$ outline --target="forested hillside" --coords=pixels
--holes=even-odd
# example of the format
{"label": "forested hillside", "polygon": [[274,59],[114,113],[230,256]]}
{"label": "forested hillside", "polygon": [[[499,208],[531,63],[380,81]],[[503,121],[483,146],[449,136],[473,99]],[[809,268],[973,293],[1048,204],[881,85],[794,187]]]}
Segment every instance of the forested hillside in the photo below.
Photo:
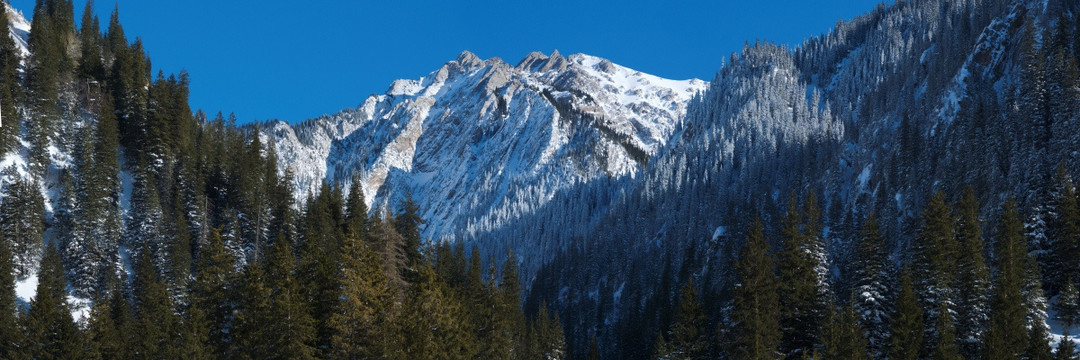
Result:
{"label": "forested hillside", "polygon": [[712,358],[1069,359],[1078,357],[1070,331],[1080,315],[1080,192],[1072,179],[1080,173],[1080,6],[1071,0],[911,0],[885,5],[792,48],[757,40],[725,60],[711,82],[666,80],[587,55],[531,54],[515,66],[466,52],[422,79],[398,81],[353,109],[298,124],[273,122],[238,125],[236,116],[190,108],[188,75],[156,71],[140,39],[124,32],[118,7],[104,24],[88,3],[77,23],[71,0],[38,0],[30,22],[5,2],[0,49],[0,267],[0,320],[0,358],[111,358],[690,359]]}

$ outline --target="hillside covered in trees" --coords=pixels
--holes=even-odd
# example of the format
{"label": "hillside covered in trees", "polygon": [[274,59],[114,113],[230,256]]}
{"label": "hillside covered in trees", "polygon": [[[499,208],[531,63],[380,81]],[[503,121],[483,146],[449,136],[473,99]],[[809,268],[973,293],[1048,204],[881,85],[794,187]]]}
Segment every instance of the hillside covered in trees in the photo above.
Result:
{"label": "hillside covered in trees", "polygon": [[400,80],[356,109],[294,125],[278,122],[238,125],[236,116],[190,108],[188,74],[156,72],[140,39],[125,34],[118,7],[103,24],[88,3],[77,23],[72,0],[38,0],[30,22],[4,2],[0,45],[0,234],[0,358],[113,358],[676,359],[880,358],[899,359],[1077,359],[1072,330],[1080,315],[1080,192],[1073,180],[1080,170],[1080,4],[1067,0],[909,0],[881,6],[793,49],[759,40],[728,58],[711,82],[665,80],[586,55],[531,54],[517,66],[465,53],[422,80]]}

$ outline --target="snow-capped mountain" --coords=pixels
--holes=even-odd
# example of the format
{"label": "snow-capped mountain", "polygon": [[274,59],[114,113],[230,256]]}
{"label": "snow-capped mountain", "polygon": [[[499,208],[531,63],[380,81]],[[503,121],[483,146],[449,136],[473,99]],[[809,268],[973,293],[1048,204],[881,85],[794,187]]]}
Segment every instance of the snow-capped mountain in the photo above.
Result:
{"label": "snow-capped mountain", "polygon": [[635,176],[668,140],[691,98],[708,84],[700,80],[674,81],[642,73],[593,56],[531,53],[515,66],[496,58],[484,60],[467,51],[420,80],[396,80],[383,95],[371,95],[359,107],[292,126],[282,121],[266,125],[262,131],[276,146],[282,171],[293,172],[298,200],[317,191],[323,181],[347,185],[358,178],[371,208],[394,204],[406,193],[411,193],[420,206],[427,223],[424,235],[430,239],[441,239],[496,228],[532,212],[549,201],[555,193],[570,186],[600,178]]}

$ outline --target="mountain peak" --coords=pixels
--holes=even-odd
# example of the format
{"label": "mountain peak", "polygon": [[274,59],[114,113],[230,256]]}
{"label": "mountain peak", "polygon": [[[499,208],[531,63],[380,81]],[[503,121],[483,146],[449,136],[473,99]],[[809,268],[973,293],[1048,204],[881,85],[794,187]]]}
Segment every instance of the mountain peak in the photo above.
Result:
{"label": "mountain peak", "polygon": [[467,50],[463,50],[457,57],[455,61],[463,67],[468,68],[472,68],[482,66],[484,62],[477,56],[473,53]]}

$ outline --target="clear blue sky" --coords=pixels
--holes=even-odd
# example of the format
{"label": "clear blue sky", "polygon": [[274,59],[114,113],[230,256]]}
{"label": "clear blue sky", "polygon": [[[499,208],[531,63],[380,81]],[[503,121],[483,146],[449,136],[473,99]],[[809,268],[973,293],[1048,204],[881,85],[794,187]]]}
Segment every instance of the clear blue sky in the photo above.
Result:
{"label": "clear blue sky", "polygon": [[[710,79],[729,54],[740,49],[744,42],[763,39],[796,46],[808,37],[828,31],[839,19],[848,19],[873,9],[880,0],[829,0],[821,1],[755,0],[624,1],[556,0],[528,1],[500,0],[436,1],[394,0],[366,1],[202,0],[176,1],[140,0],[97,0],[95,5],[104,30],[114,4],[119,5],[121,21],[130,40],[141,36],[156,68],[171,74],[187,68],[192,80],[191,107],[213,114],[218,111],[235,112],[241,121],[277,119],[295,122],[359,105],[369,94],[384,92],[393,79],[423,77],[464,50],[470,50],[482,58],[499,57],[514,64],[531,51],[592,54],[644,72],[675,79],[695,78]],[[34,0],[10,0],[13,6],[31,16]],[[86,0],[74,0],[76,22],[80,17]]]}

